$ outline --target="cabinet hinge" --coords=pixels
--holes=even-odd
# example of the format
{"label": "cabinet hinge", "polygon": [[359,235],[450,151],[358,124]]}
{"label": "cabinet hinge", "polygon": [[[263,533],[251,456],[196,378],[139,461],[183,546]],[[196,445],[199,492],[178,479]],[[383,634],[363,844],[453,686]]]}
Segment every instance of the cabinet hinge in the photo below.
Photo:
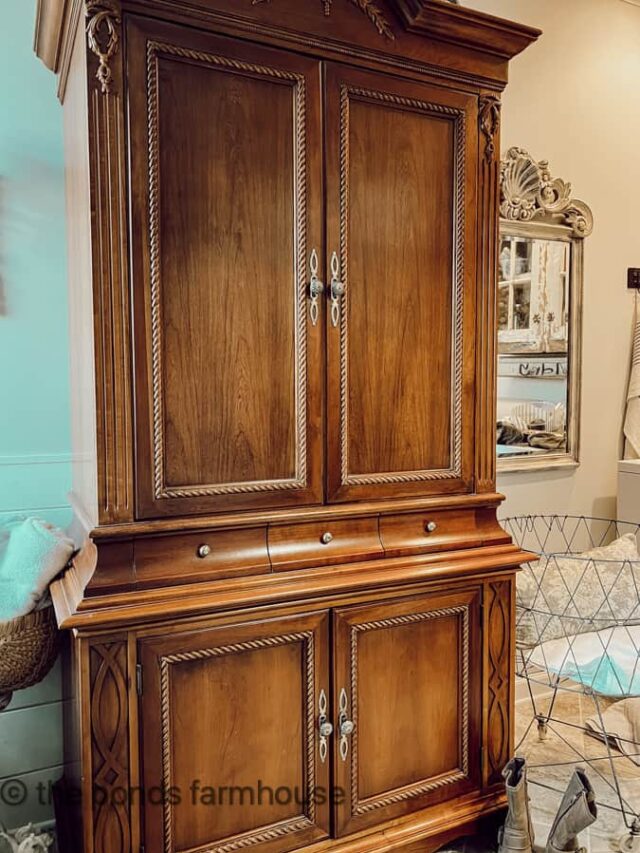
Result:
{"label": "cabinet hinge", "polygon": [[[142,664],[137,663],[136,666],[136,690],[138,695],[141,696],[143,692],[143,669]],[[141,848],[141,853],[144,853],[143,848]]]}

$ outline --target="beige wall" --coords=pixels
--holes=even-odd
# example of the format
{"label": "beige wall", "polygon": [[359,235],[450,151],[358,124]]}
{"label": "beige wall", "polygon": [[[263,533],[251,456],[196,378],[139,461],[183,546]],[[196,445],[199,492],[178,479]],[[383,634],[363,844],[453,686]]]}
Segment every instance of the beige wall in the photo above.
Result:
{"label": "beige wall", "polygon": [[553,174],[572,182],[575,196],[590,204],[596,221],[593,235],[586,240],[585,253],[581,466],[576,470],[501,475],[497,485],[507,496],[505,514],[548,512],[614,515],[618,459],[633,323],[633,293],[626,291],[626,268],[640,265],[640,8],[619,0],[462,0],[461,4],[539,27],[544,33],[539,41],[512,62],[510,83],[504,95],[502,148],[518,145],[529,150],[535,158],[549,160]]}

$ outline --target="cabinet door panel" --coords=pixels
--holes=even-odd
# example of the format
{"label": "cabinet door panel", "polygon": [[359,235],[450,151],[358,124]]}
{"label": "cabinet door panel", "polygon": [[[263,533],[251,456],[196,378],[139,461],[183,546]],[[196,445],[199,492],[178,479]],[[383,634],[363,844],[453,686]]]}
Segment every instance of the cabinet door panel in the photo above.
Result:
{"label": "cabinet door panel", "polygon": [[336,823],[340,834],[346,834],[456,796],[480,788],[481,674],[474,662],[481,659],[479,620],[480,593],[476,590],[446,595],[417,596],[402,600],[337,610],[335,626],[335,715],[354,723],[353,733],[342,737],[338,726],[335,748],[336,785],[345,792],[344,802],[336,805]]}
{"label": "cabinet door panel", "polygon": [[168,853],[206,849],[210,853],[227,849],[225,845],[235,842],[242,847],[260,843],[260,850],[286,851],[328,836],[329,808],[316,793],[328,790],[328,755],[323,762],[315,729],[321,690],[328,696],[328,621],[325,613],[261,622],[143,641],[140,650],[144,676],[143,717],[145,724],[142,734],[145,790],[165,790],[164,803],[145,802],[145,848]]}
{"label": "cabinet door panel", "polygon": [[428,494],[466,491],[472,487],[476,193],[477,135],[474,117],[475,98],[333,65],[327,70],[327,183],[328,251],[338,256],[345,293],[340,302],[340,322],[327,311],[329,359],[329,496],[335,500],[419,493]]}
{"label": "cabinet door panel", "polygon": [[311,60],[165,25],[137,21],[128,28],[131,123],[133,267],[135,303],[138,509],[140,517],[319,501],[322,496],[322,462],[318,440],[322,383],[320,326],[309,322],[307,293],[309,256],[313,246],[320,249],[322,196],[319,135],[319,65]]}

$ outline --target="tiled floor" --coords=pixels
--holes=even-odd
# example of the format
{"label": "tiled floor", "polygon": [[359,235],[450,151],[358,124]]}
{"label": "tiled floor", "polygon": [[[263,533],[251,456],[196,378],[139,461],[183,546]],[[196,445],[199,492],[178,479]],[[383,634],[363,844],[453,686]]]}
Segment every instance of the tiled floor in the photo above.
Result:
{"label": "tiled floor", "polygon": [[[614,787],[615,783],[605,745],[583,733],[584,721],[596,714],[595,699],[578,692],[564,690],[558,692],[552,716],[557,722],[549,722],[546,739],[541,740],[533,716],[531,702],[527,697],[517,702],[516,729],[516,742],[523,740],[517,753],[527,758],[530,782],[540,782],[546,787],[531,783],[530,792],[537,843],[543,846],[560,802],[563,791],[575,766],[584,766],[600,803],[598,820],[579,840],[592,853],[622,849],[618,845],[621,836],[627,832]],[[621,792],[627,802],[629,814],[628,820],[632,823],[634,810],[640,814],[640,767],[614,750],[616,769]],[[546,713],[550,703],[550,697],[536,699],[538,712]],[[600,700],[602,710],[612,700]],[[581,756],[586,756],[592,762],[587,765]],[[634,850],[640,852],[640,837]]]}

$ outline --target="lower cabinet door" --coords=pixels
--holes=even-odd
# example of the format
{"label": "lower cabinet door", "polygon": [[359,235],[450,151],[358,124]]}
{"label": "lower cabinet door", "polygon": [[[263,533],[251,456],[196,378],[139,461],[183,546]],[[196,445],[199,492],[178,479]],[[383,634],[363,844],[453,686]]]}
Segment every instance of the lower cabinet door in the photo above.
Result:
{"label": "lower cabinet door", "polygon": [[473,590],[454,593],[416,596],[337,610],[334,625],[335,678],[334,685],[334,712],[337,725],[334,741],[335,783],[334,799],[337,834],[344,835],[480,788],[481,682],[480,590]]}
{"label": "lower cabinet door", "polygon": [[319,713],[329,695],[328,655],[329,641],[328,614],[324,612],[148,638],[140,642],[139,651],[143,680],[141,729],[144,793],[144,846],[151,853],[193,852],[224,853],[257,845],[261,851],[287,851],[329,836],[330,807],[328,799],[330,756],[318,732]]}

